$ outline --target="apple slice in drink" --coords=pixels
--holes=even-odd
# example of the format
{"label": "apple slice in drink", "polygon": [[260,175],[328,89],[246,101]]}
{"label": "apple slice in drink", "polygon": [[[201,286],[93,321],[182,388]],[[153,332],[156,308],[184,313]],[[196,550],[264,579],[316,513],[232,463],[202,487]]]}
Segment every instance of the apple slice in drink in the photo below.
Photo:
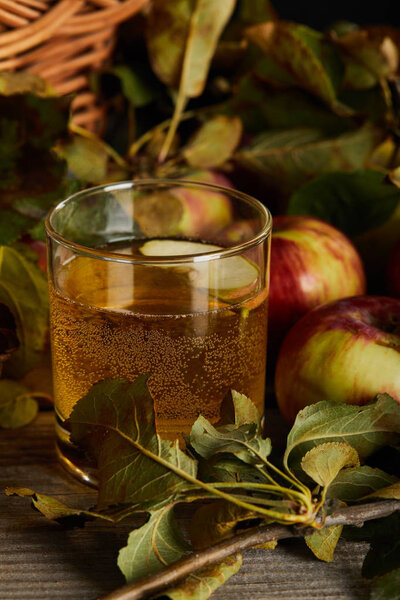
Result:
{"label": "apple slice in drink", "polygon": [[231,303],[258,291],[259,283],[259,269],[257,265],[243,256],[234,256],[209,260],[196,260],[195,255],[221,251],[225,248],[215,245],[183,240],[160,240],[150,240],[144,243],[139,250],[144,256],[157,257],[194,255],[193,262],[190,265],[190,269],[193,285],[199,289],[207,290],[210,295],[217,297],[226,302]]}

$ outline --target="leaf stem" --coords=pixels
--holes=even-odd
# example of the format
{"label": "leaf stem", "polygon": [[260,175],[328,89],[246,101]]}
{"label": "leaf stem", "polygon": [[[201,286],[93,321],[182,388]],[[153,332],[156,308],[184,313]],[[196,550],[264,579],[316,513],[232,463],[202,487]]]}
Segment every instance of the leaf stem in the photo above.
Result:
{"label": "leaf stem", "polygon": [[118,165],[126,170],[130,170],[130,166],[120,154],[113,148],[93,133],[89,131],[84,128],[77,125],[72,122],[70,122],[68,126],[71,131],[76,134],[96,142],[100,146],[104,149],[104,150],[114,161]]}
{"label": "leaf stem", "polygon": [[[104,596],[98,600],[143,600],[169,587],[195,571],[223,560],[233,554],[265,543],[274,540],[299,537],[303,537],[310,534],[309,527],[290,527],[274,524],[270,525],[263,525],[249,529],[202,551],[197,551],[156,573],[126,585],[108,595]],[[326,528],[339,525],[360,525],[358,523],[388,516],[393,513],[400,510],[400,501],[394,500],[387,500],[356,506],[346,507],[327,517],[321,525]]]}
{"label": "leaf stem", "polygon": [[280,486],[276,483],[269,485],[269,484],[249,482],[213,482],[208,484],[214,488],[224,488],[239,489],[243,488],[247,490],[256,490],[265,491],[276,495],[287,496],[291,496],[298,499],[303,504],[311,511],[312,509],[312,504],[306,496],[300,492]]}
{"label": "leaf stem", "polygon": [[[150,141],[156,131],[161,131],[170,125],[172,120],[173,119],[169,118],[150,129],[145,132],[144,134],[131,144],[128,153],[129,158],[133,158],[142,147],[143,146]],[[191,111],[187,111],[181,115],[180,122],[194,118],[200,111],[189,110]]]}
{"label": "leaf stem", "polygon": [[185,95],[180,92],[179,93],[175,106],[174,111],[169,128],[161,149],[160,153],[158,157],[158,163],[160,164],[164,162],[167,156],[171,146],[174,137],[180,122],[182,113],[183,113],[188,100]]}
{"label": "leaf stem", "polygon": [[[196,486],[200,487],[214,495],[222,498],[245,509],[259,513],[269,518],[282,520],[282,513],[272,510],[265,509],[250,503],[238,500],[232,495],[224,492],[200,480],[172,464],[160,456],[153,453],[119,430],[114,427],[107,427],[108,430],[112,430],[126,440],[130,444],[147,457],[168,469],[183,479]],[[297,515],[287,514],[285,521],[289,523],[306,523],[310,524],[313,520],[315,514],[307,512],[307,514],[301,515]],[[88,424],[99,427],[99,424],[86,422]]]}
{"label": "leaf stem", "polygon": [[276,473],[296,487],[308,497],[311,502],[311,493],[308,487],[306,486],[293,475],[287,466],[287,470],[290,475],[287,474],[282,471],[272,463],[267,460],[266,462],[267,466],[276,472]]}

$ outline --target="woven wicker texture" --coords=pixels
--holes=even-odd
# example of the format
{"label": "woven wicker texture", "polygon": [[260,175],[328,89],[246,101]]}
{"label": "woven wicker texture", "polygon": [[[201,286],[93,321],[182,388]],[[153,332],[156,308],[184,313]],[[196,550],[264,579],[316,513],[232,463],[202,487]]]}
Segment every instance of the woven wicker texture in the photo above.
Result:
{"label": "woven wicker texture", "polygon": [[95,96],[88,88],[88,78],[91,71],[100,67],[110,55],[114,46],[116,25],[132,16],[146,4],[146,0],[0,0],[0,70],[25,70],[40,76],[48,81],[59,94],[77,93],[72,103],[73,119],[75,123],[93,130],[98,129],[104,117],[102,108],[98,104]]}

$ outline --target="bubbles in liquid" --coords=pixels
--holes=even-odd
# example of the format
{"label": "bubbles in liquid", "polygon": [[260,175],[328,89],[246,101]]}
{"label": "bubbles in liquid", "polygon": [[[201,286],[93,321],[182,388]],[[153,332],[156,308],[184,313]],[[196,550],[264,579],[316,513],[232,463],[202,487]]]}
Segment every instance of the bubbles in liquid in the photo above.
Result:
{"label": "bubbles in liquid", "polygon": [[[157,425],[160,434],[169,437],[187,431],[200,413],[212,421],[218,420],[220,405],[225,394],[232,388],[249,396],[263,412],[265,373],[267,304],[265,292],[255,292],[252,297],[238,302],[223,300],[214,292],[193,287],[190,268],[182,265],[176,268],[130,265],[77,257],[61,270],[60,278],[50,286],[53,362],[56,409],[63,420],[67,419],[75,403],[97,382],[105,378],[118,377],[133,381],[139,374],[150,373],[149,387],[155,401]],[[62,282],[62,293],[55,288]]]}

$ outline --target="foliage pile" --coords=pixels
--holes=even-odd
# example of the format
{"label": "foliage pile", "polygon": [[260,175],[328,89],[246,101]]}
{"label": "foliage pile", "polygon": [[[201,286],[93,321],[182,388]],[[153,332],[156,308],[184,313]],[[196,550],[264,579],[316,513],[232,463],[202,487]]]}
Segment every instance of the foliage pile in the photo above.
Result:
{"label": "foliage pile", "polygon": [[[71,416],[72,440],[95,455],[98,466],[98,503],[94,510],[81,510],[69,508],[56,499],[26,489],[10,488],[6,493],[33,497],[33,506],[49,518],[70,525],[81,525],[86,520],[96,518],[115,523],[144,511],[148,514],[148,520],[130,533],[126,546],[119,551],[118,564],[128,582],[153,575],[192,552],[201,550],[233,535],[238,528],[270,523],[311,527],[305,538],[307,545],[319,559],[330,561],[343,530],[342,523],[323,528],[325,519],[345,506],[374,501],[378,498],[400,500],[400,460],[395,446],[400,443],[400,405],[387,395],[378,395],[371,404],[361,407],[324,402],[307,407],[299,413],[288,438],[281,466],[271,456],[271,440],[262,436],[257,408],[244,395],[233,392],[223,405],[220,422],[215,426],[200,415],[188,435],[186,451],[182,450],[177,443],[161,439],[156,432],[153,401],[146,384],[147,376],[139,376],[134,383],[116,379],[98,383],[76,404]],[[369,578],[380,575],[374,582],[374,588],[390,589],[398,584],[400,569],[398,542],[400,511],[384,519],[374,520],[355,534],[355,539],[366,539],[372,543],[362,571]],[[208,598],[211,592],[239,569],[242,559],[239,553],[216,565],[208,566],[185,579],[166,594],[170,598]],[[203,501],[192,516],[188,543],[174,513],[174,506]],[[392,461],[378,457],[383,448],[393,453]],[[277,540],[272,537],[264,546],[269,551],[276,546]],[[374,456],[374,467],[367,464]],[[386,472],[390,464],[393,472]]]}
{"label": "foliage pile", "polygon": [[[57,97],[45,83],[28,74],[0,73],[0,366],[0,427],[17,427],[30,421],[37,412],[37,397],[43,397],[37,374],[46,360],[48,349],[46,275],[38,268],[35,242],[44,242],[44,215],[58,200],[87,185],[146,176],[203,178],[212,171],[224,172],[238,188],[258,197],[276,213],[311,214],[329,221],[350,236],[363,254],[372,291],[384,292],[380,278],[387,255],[400,237],[400,31],[386,26],[359,27],[352,23],[339,23],[322,33],[303,25],[280,20],[269,0],[153,0],[150,10],[122,26],[114,60],[93,78],[92,85],[108,108],[108,126],[102,138],[75,126],[69,119],[68,100]],[[192,547],[201,547],[233,533],[239,522],[257,520],[318,526],[306,541],[317,556],[329,560],[342,528],[319,529],[323,515],[348,504],[378,497],[399,498],[398,452],[391,450],[393,471],[390,475],[367,463],[380,447],[395,444],[400,432],[398,407],[385,395],[363,408],[331,406],[325,402],[303,410],[290,433],[282,468],[269,459],[271,444],[261,436],[254,410],[247,399],[234,395],[234,421],[216,428],[201,417],[194,425],[186,453],[155,436],[152,404],[143,379],[132,385],[117,381],[99,384],[77,406],[73,415],[75,439],[90,439],[100,463],[99,507],[94,511],[73,511],[42,495],[33,494],[33,504],[48,516],[60,519],[102,517],[116,522],[138,510],[149,511],[149,520],[141,529],[133,531],[118,561],[128,580],[143,576],[148,564],[156,571],[190,551],[174,520],[173,507],[178,502],[218,498],[195,512],[192,530]],[[382,597],[380,590],[399,589],[398,534],[399,514],[361,528],[354,537],[372,542],[364,569],[366,576],[383,575],[375,583],[371,598]],[[104,423],[84,421],[91,416],[94,398],[100,399],[108,416],[107,397],[116,396],[124,429],[109,429],[106,445],[100,450],[90,432],[104,428]],[[213,588],[240,567],[240,558],[236,557],[199,578],[200,586]],[[140,394],[142,431],[134,433],[130,399]],[[148,561],[133,560],[139,542]],[[110,449],[128,479],[122,482]],[[170,598],[185,597],[184,593],[170,592]],[[161,488],[156,481],[161,475],[165,485]],[[149,541],[157,539],[156,551]]]}

